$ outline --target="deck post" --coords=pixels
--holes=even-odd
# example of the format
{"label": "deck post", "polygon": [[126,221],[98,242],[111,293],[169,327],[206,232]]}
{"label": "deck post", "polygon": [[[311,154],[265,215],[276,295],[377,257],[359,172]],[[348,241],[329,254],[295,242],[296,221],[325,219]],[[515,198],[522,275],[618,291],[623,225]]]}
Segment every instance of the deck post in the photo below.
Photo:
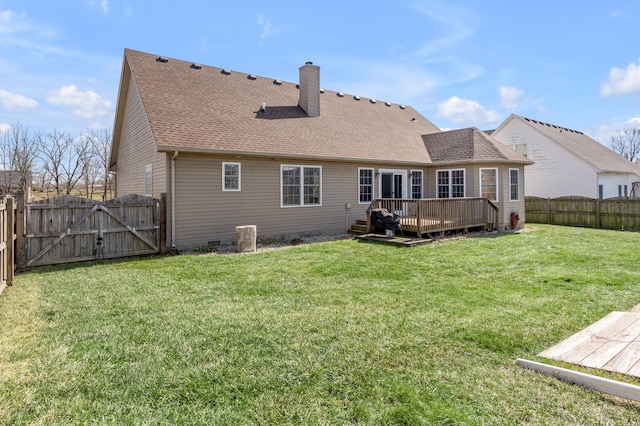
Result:
{"label": "deck post", "polygon": [[417,234],[418,238],[422,238],[422,222],[423,224],[422,217],[422,201],[420,200],[416,200],[416,210],[417,230]]}

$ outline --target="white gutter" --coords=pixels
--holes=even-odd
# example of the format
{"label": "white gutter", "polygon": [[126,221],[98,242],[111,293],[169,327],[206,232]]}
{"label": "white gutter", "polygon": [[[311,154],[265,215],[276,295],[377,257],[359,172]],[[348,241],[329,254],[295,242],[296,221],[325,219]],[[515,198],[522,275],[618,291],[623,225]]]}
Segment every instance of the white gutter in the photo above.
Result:
{"label": "white gutter", "polygon": [[640,387],[626,383],[608,379],[558,367],[518,358],[516,361],[519,365],[547,376],[553,377],[588,388],[602,392],[637,401],[640,401]]}
{"label": "white gutter", "polygon": [[173,156],[171,159],[171,247],[175,250],[175,216],[176,218],[175,209],[175,204],[176,206],[175,200],[176,196],[175,185],[175,160],[178,156],[179,152],[175,150]]}

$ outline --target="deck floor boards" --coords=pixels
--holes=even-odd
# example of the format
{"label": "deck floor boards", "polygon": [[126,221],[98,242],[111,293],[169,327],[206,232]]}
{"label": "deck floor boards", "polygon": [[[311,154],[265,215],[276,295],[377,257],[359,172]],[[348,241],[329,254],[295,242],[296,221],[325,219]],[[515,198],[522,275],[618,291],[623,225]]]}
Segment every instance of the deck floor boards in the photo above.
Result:
{"label": "deck floor boards", "polygon": [[613,312],[597,322],[569,337],[563,341],[540,353],[541,357],[567,362],[587,367],[600,369],[624,374],[640,378],[640,305],[636,305],[630,312]]}

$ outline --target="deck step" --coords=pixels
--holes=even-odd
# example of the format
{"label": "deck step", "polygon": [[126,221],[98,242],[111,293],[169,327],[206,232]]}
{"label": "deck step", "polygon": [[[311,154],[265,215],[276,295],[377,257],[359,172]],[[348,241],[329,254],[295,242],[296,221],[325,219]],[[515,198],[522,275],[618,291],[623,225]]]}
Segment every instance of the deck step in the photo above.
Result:
{"label": "deck step", "polygon": [[367,221],[359,219],[351,227],[349,231],[349,234],[354,235],[363,235],[367,233],[368,233]]}

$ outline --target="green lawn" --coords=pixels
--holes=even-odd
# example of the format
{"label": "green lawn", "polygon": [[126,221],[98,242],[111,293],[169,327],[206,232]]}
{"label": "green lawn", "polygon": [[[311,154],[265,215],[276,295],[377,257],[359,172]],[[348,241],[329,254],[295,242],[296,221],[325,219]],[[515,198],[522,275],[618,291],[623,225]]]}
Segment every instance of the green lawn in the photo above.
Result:
{"label": "green lawn", "polygon": [[640,415],[640,404],[594,392],[528,371],[514,364],[517,357],[543,361],[536,354],[615,310],[628,310],[640,302],[640,233],[621,232],[534,225],[527,232],[451,240],[410,249],[346,240],[243,255],[191,255],[53,267],[19,274],[13,287],[0,294],[0,424],[484,424],[636,424]]}

